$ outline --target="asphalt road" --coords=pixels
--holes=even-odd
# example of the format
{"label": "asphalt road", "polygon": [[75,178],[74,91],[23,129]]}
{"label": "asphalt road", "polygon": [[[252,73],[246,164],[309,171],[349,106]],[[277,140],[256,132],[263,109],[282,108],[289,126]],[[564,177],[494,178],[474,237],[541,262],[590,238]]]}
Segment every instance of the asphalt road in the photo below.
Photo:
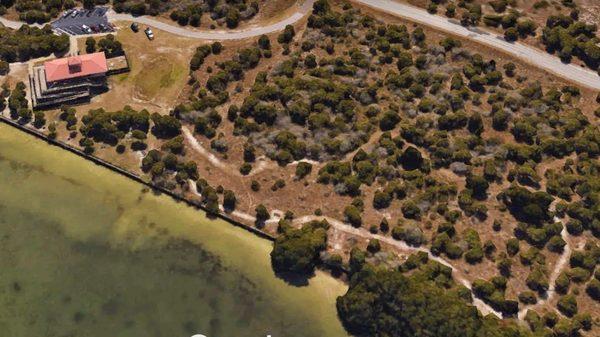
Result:
{"label": "asphalt road", "polygon": [[[15,21],[9,20],[1,16],[0,17],[0,23],[6,27],[17,30],[18,29],[22,26],[26,24],[26,23],[19,21]],[[29,26],[41,28],[44,25],[34,24],[29,24]]]}
{"label": "asphalt road", "polygon": [[[514,56],[530,64],[578,84],[600,91],[600,77],[596,72],[576,65],[563,63],[560,59],[541,50],[521,43],[513,43],[505,41],[503,36],[477,28],[469,28],[461,26],[457,21],[440,16],[430,14],[425,10],[391,0],[350,0],[358,3],[422,24],[486,45]],[[129,21],[153,27],[173,34],[190,38],[209,40],[233,40],[249,38],[282,30],[286,25],[295,23],[311,11],[314,0],[306,0],[295,13],[279,22],[265,26],[251,28],[242,30],[208,31],[193,30],[173,24],[162,22],[147,16],[135,17],[128,14],[119,14],[111,11],[107,12],[108,21]],[[10,21],[0,17],[0,22],[6,26],[17,30],[23,23]]]}
{"label": "asphalt road", "polygon": [[593,89],[600,90],[600,77],[597,72],[571,64],[565,64],[559,58],[549,54],[542,50],[520,43],[513,43],[505,41],[503,36],[480,29],[463,27],[456,21],[441,16],[429,14],[426,10],[390,0],[351,0],[354,2],[366,5],[381,11],[448,32],[461,37],[467,38],[472,40],[502,51],[514,56],[532,65],[543,69],[564,78]]}
{"label": "asphalt road", "polygon": [[268,25],[239,30],[215,30],[203,31],[187,28],[174,24],[170,24],[156,20],[151,17],[145,16],[136,17],[128,14],[116,13],[110,10],[107,15],[110,22],[119,21],[130,21],[149,26],[177,35],[190,38],[208,40],[239,40],[271,33],[283,30],[286,25],[291,25],[298,21],[311,11],[315,0],[305,0],[300,6],[297,11],[290,16],[278,22]]}

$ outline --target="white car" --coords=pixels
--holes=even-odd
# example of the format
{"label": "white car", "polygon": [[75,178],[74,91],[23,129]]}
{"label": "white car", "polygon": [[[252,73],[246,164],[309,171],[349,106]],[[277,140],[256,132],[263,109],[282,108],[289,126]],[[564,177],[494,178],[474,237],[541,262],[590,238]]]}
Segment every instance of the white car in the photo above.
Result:
{"label": "white car", "polygon": [[76,9],[72,11],[71,16],[73,18],[75,18],[78,14],[79,13],[77,9]]}
{"label": "white car", "polygon": [[149,40],[153,40],[154,39],[154,35],[152,30],[149,27],[144,30],[146,31],[144,31],[147,36]]}
{"label": "white car", "polygon": [[86,25],[82,25],[81,27],[83,31],[89,34],[92,33],[92,29],[90,27]]}

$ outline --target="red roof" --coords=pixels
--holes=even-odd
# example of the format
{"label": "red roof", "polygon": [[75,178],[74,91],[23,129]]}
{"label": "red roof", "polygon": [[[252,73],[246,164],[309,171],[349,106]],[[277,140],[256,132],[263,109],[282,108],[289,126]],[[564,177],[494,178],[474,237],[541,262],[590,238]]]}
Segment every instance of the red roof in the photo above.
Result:
{"label": "red roof", "polygon": [[58,59],[43,63],[47,81],[51,82],[93,75],[106,73],[108,69],[106,58],[104,52],[97,53],[89,54]]}

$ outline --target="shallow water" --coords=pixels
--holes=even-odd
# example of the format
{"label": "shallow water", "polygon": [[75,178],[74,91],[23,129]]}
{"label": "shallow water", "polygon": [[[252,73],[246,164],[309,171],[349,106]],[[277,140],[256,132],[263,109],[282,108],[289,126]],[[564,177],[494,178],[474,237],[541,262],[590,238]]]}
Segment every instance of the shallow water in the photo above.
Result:
{"label": "shallow water", "polygon": [[222,221],[206,219],[202,213],[164,196],[155,195],[130,180],[4,125],[0,125],[0,331],[2,336],[87,336],[149,337],[153,336],[186,337],[200,332],[209,337],[312,336],[346,336],[336,316],[335,298],[346,291],[345,284],[320,273],[305,287],[293,287],[275,277],[270,267],[269,255],[271,243]]}

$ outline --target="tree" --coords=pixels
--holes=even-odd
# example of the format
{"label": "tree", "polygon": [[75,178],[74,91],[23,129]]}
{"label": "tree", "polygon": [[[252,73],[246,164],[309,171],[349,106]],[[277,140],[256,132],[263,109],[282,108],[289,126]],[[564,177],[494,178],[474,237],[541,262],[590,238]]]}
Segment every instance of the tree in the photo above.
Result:
{"label": "tree", "polygon": [[387,218],[383,217],[381,221],[379,227],[380,231],[384,233],[387,233],[389,230],[389,224]]}
{"label": "tree", "polygon": [[181,130],[181,125],[180,121],[176,118],[172,116],[166,115],[161,115],[157,113],[153,113],[151,117],[154,124],[152,132],[156,137],[161,138],[172,138],[180,134]]}
{"label": "tree", "polygon": [[302,179],[303,178],[310,174],[312,170],[312,164],[302,161],[303,162],[299,162],[296,168],[295,174],[298,179]]}
{"label": "tree", "polygon": [[560,312],[569,317],[570,317],[574,316],[577,312],[578,311],[577,306],[577,301],[575,295],[571,294],[567,294],[569,295],[562,296],[559,300],[557,304],[557,308],[558,308]]}
{"label": "tree", "polygon": [[230,8],[227,12],[225,19],[226,19],[226,24],[228,28],[235,28],[238,26],[240,19],[240,12],[234,7],[230,7]]}
{"label": "tree", "polygon": [[[34,121],[33,123],[34,127],[39,128],[43,127],[46,123],[46,121],[45,114],[41,111],[36,111],[34,114]],[[2,105],[1,103],[0,106]]]}
{"label": "tree", "polygon": [[558,293],[562,294],[566,294],[568,291],[570,284],[570,280],[568,276],[565,272],[561,272],[558,276],[555,282],[555,288]]}
{"label": "tree", "polygon": [[295,35],[295,31],[293,26],[291,25],[286,25],[286,26],[283,31],[278,37],[277,39],[280,44],[286,44],[291,42]]}
{"label": "tree", "polygon": [[0,59],[0,75],[7,75],[10,70],[9,63]]}
{"label": "tree", "polygon": [[270,218],[270,215],[268,211],[264,205],[260,204],[255,208],[256,216],[256,223],[259,224],[263,223]]}
{"label": "tree", "polygon": [[416,206],[412,200],[407,200],[409,201],[404,202],[401,207],[401,210],[405,218],[410,219],[419,219],[421,214],[421,212],[420,208]]}
{"label": "tree", "polygon": [[211,44],[211,50],[214,55],[216,55],[220,54],[223,48],[223,45],[219,42],[218,41]]}
{"label": "tree", "polygon": [[388,191],[377,191],[374,193],[373,202],[373,207],[377,209],[381,209],[389,207],[390,204],[393,198],[393,194]]}
{"label": "tree", "polygon": [[299,229],[295,229],[288,227],[283,227],[283,233],[276,240],[271,255],[272,266],[276,273],[289,273],[298,274],[305,276],[312,274],[316,265],[319,261],[319,253],[325,249],[327,245],[327,229],[330,227],[326,220],[321,221],[315,221],[305,224]]}
{"label": "tree", "polygon": [[388,131],[394,129],[394,128],[400,121],[400,117],[397,112],[395,112],[391,110],[387,110],[383,115],[379,123],[380,127],[382,131]]}
{"label": "tree", "polygon": [[89,10],[94,8],[95,4],[94,0],[84,0],[83,3],[84,8]]}
{"label": "tree", "polygon": [[442,46],[446,51],[450,51],[455,48],[458,48],[462,46],[462,44],[460,40],[454,39],[450,37],[447,37],[441,41],[440,42],[440,46]]}
{"label": "tree", "polygon": [[473,196],[478,199],[483,200],[487,198],[487,191],[489,184],[485,178],[481,176],[477,175],[469,175],[466,180],[466,187],[473,191]]}
{"label": "tree", "polygon": [[356,227],[360,227],[362,224],[361,212],[357,207],[353,205],[350,205],[345,208],[344,213],[347,222],[349,222],[352,226]]}
{"label": "tree", "polygon": [[270,40],[268,36],[263,34],[263,35],[260,36],[258,40],[258,44],[260,48],[265,50],[269,50],[271,49],[271,45]]}
{"label": "tree", "polygon": [[510,62],[507,62],[503,67],[505,71],[505,74],[509,77],[513,77],[515,74],[516,67],[514,63]]}
{"label": "tree", "polygon": [[550,219],[549,207],[553,199],[547,192],[531,192],[524,187],[516,186],[512,186],[498,196],[499,200],[503,200],[508,207],[511,213],[516,219],[524,222],[537,224]]}
{"label": "tree", "polygon": [[233,191],[229,190],[225,190],[224,192],[223,205],[224,209],[230,211],[234,210],[236,206],[237,200]]}
{"label": "tree", "polygon": [[367,249],[370,253],[374,254],[380,251],[381,249],[381,245],[378,239],[371,239],[368,244]]}
{"label": "tree", "polygon": [[[407,277],[398,271],[378,268],[363,263],[361,268],[353,274],[348,292],[337,299],[336,305],[341,321],[350,334],[360,336],[423,337],[496,336],[500,337],[517,336],[530,336],[530,334],[511,324],[505,325],[496,320],[483,319],[475,307],[466,303],[464,298],[460,296],[458,290],[449,290],[437,285],[429,279],[426,272],[417,272]],[[444,271],[430,277],[444,277]]]}
{"label": "tree", "polygon": [[189,24],[194,27],[199,27],[201,24],[201,14],[197,13],[195,13],[191,15],[189,20]]}
{"label": "tree", "polygon": [[96,50],[96,41],[93,37],[89,37],[87,38],[86,39],[86,53],[91,54],[89,53],[94,53]]}
{"label": "tree", "polygon": [[[120,42],[115,39],[114,35],[109,34],[104,38],[102,38],[98,43],[99,50],[105,53],[107,58],[123,55],[124,51]],[[87,40],[86,43],[87,45]]]}
{"label": "tree", "polygon": [[586,289],[586,293],[593,299],[597,301],[600,301],[600,280],[594,278],[587,284]]}
{"label": "tree", "polygon": [[405,170],[413,170],[421,168],[423,163],[423,159],[421,154],[419,150],[412,146],[409,146],[402,154],[399,158],[399,162]]}
{"label": "tree", "polygon": [[506,41],[513,42],[517,40],[518,40],[519,34],[516,27],[511,27],[507,29],[506,28],[504,35]]}
{"label": "tree", "polygon": [[219,201],[218,196],[215,190],[215,189],[210,186],[206,186],[206,187],[202,189],[203,203],[204,203],[206,208],[209,215],[215,215],[219,214],[220,209],[219,208]]}

